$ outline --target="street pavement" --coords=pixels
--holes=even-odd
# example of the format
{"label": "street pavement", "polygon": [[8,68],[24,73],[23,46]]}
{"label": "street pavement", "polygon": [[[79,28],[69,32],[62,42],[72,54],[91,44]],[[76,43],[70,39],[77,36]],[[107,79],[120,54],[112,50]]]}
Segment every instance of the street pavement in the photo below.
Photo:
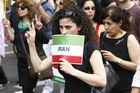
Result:
{"label": "street pavement", "polygon": [[[13,47],[12,43],[8,42],[5,42],[9,45],[7,46],[6,47],[6,55],[4,59],[3,58],[3,62],[2,65],[7,77],[8,77],[9,82],[10,82],[5,89],[0,90],[0,93],[22,93],[21,88],[18,84],[18,79],[17,64],[16,57],[13,51]],[[35,89],[35,93],[42,93],[42,89],[43,89],[45,83],[43,82],[45,81],[38,81],[37,86]],[[58,85],[60,84],[58,84],[54,83],[54,87],[53,85],[54,88],[53,93],[63,93],[60,88],[62,87]]]}

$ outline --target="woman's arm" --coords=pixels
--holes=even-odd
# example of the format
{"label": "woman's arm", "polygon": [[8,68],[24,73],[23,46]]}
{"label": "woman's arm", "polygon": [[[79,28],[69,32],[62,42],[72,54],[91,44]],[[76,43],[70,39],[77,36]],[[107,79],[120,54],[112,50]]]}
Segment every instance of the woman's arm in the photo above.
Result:
{"label": "woman's arm", "polygon": [[74,68],[69,62],[64,59],[59,59],[62,61],[64,61],[60,63],[60,70],[64,71],[64,72],[69,74],[77,78],[78,78],[83,81],[93,86],[99,87],[103,87],[106,86],[106,82],[107,82],[106,78],[106,74],[102,59],[101,53],[97,50],[95,50],[92,54],[90,58],[90,61],[94,74],[91,74],[83,72]]}
{"label": "woman's arm", "polygon": [[52,58],[50,57],[47,58],[42,61],[39,57],[36,50],[35,41],[36,32],[34,26],[33,22],[31,27],[30,25],[29,27],[29,31],[26,31],[28,32],[24,35],[27,37],[27,43],[28,41],[30,55],[31,61],[36,72],[39,72],[44,70],[53,65],[52,64],[51,61],[52,63]]}
{"label": "woman's arm", "polygon": [[119,58],[118,63],[120,66],[128,70],[135,71],[136,71],[137,63],[139,62],[140,52],[140,48],[139,44],[134,35],[129,35],[127,44],[128,48],[128,51],[131,62],[124,60]]}
{"label": "woman's arm", "polygon": [[47,34],[47,30],[44,26],[41,21],[41,16],[37,17],[37,15],[35,15],[35,27],[37,31],[36,32],[36,38],[37,42],[39,42],[43,44],[45,43],[45,44],[49,42],[48,35]]}
{"label": "woman's arm", "polygon": [[131,61],[130,64],[129,64],[125,66],[129,68],[128,69],[135,71],[138,63],[139,62],[140,52],[140,46],[134,35],[129,35],[128,40],[128,50]]}
{"label": "woman's arm", "polygon": [[8,40],[13,41],[14,39],[14,33],[10,25],[10,21],[8,19],[4,18],[2,21],[5,28],[6,33],[5,31],[5,33]]}
{"label": "woman's arm", "polygon": [[127,44],[128,48],[128,50],[129,56],[131,61],[128,61],[120,58],[116,56],[109,51],[103,50],[101,50],[102,54],[106,60],[108,60],[117,64],[121,66],[122,68],[133,71],[136,71],[137,63],[139,61],[140,53],[140,47],[138,42],[134,36],[135,35],[129,35]]}
{"label": "woman's arm", "polygon": [[43,60],[41,60],[37,53],[35,44],[29,44],[29,48],[31,61],[35,70],[35,72],[39,72],[44,70],[51,66],[52,66],[52,62],[51,64],[52,60],[51,62],[52,58],[51,56],[47,58],[46,58]]}

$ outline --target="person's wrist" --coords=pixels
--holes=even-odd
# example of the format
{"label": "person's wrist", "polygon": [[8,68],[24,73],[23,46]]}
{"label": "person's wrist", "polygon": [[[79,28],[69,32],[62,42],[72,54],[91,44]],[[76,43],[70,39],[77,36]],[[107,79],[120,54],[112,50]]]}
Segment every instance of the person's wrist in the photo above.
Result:
{"label": "person's wrist", "polygon": [[6,28],[4,31],[5,35],[8,31]]}
{"label": "person's wrist", "polygon": [[10,32],[8,31],[12,28],[8,27],[5,27],[4,32],[5,33]]}
{"label": "person's wrist", "polygon": [[121,64],[121,59],[119,58],[118,57],[117,64]]}

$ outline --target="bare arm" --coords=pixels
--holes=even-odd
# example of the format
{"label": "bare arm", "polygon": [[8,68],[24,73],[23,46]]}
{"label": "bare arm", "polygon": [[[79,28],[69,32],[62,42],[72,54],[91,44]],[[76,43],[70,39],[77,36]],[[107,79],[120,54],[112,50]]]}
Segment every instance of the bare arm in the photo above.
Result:
{"label": "bare arm", "polygon": [[30,25],[29,27],[29,31],[26,31],[28,32],[24,35],[27,37],[27,41],[29,46],[30,55],[31,59],[31,61],[36,72],[39,72],[44,70],[51,66],[52,66],[52,62],[51,64],[52,59],[53,58],[49,57],[45,59],[42,61],[39,57],[36,50],[35,41],[35,37],[36,33],[33,22],[32,24],[32,28]]}
{"label": "bare arm", "polygon": [[51,56],[43,60],[40,59],[37,53],[35,44],[29,44],[29,48],[30,52],[31,61],[36,72],[39,72],[44,70],[51,66],[52,66],[51,59],[52,61],[52,57]]}
{"label": "bare arm", "polygon": [[[140,46],[137,40],[136,40],[136,38],[134,37],[134,35],[129,35],[129,37],[128,37],[128,52],[129,52],[129,56],[130,56],[131,62],[127,63],[124,62],[124,65],[128,70],[132,70],[135,71],[136,70],[137,64],[139,62],[139,57],[140,57]],[[123,65],[123,62],[122,62],[122,65]],[[122,60],[122,61],[124,61]]]}
{"label": "bare arm", "polygon": [[2,21],[4,26],[6,30],[6,33],[5,33],[8,40],[13,41],[14,39],[14,33],[10,25],[10,21],[8,19],[4,18]]}
{"label": "bare arm", "polygon": [[135,35],[130,35],[128,38],[128,42],[127,43],[129,56],[131,61],[127,61],[116,56],[110,52],[105,50],[101,50],[102,54],[103,54],[104,58],[121,66],[123,68],[128,70],[135,71],[137,66],[137,62],[139,61],[140,51],[140,47],[138,42],[134,36]]}
{"label": "bare arm", "polygon": [[52,17],[50,16],[49,15],[43,8],[41,4],[42,2],[42,0],[37,1],[39,2],[35,1],[35,3],[37,8],[39,13],[40,13],[42,18],[46,24],[49,23]]}
{"label": "bare arm", "polygon": [[97,50],[95,50],[92,54],[90,58],[90,62],[93,70],[94,72],[94,74],[91,74],[83,72],[72,67],[73,66],[69,64],[71,63],[68,63],[65,59],[61,59],[63,62],[60,63],[60,70],[61,70],[77,78],[78,78],[83,81],[93,86],[100,87],[104,87],[106,84],[106,74],[105,69],[103,65],[102,58],[100,52]]}
{"label": "bare arm", "polygon": [[38,7],[39,13],[40,11],[41,16],[45,22],[45,23],[49,23],[52,17],[51,18],[43,8],[41,5]]}

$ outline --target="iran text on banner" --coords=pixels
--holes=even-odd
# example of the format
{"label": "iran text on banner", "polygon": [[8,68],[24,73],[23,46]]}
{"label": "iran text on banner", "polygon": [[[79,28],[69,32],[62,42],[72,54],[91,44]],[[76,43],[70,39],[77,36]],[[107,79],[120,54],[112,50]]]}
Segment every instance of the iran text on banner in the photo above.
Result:
{"label": "iran text on banner", "polygon": [[59,59],[61,58],[65,58],[67,60],[72,64],[78,64],[78,65],[82,64],[83,54],[84,40],[84,36],[80,35],[53,35],[53,39],[52,52],[52,56],[53,62],[54,64],[58,64],[59,63]]}

